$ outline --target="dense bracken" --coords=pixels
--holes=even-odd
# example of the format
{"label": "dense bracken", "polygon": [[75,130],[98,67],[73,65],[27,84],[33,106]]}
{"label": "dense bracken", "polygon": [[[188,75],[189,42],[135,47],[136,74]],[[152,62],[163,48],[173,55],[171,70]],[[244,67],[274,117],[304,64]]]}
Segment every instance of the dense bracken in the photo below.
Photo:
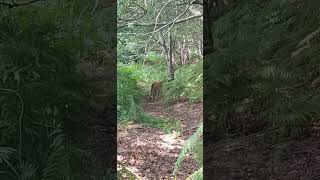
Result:
{"label": "dense bracken", "polygon": [[102,177],[104,169],[96,171],[89,168],[95,166],[93,151],[88,146],[90,110],[94,105],[87,102],[94,102],[95,92],[87,94],[91,88],[77,67],[81,59],[105,47],[97,42],[105,38],[97,31],[98,24],[95,18],[92,18],[90,9],[84,7],[91,7],[91,3],[86,1],[56,1],[47,3],[37,3],[19,7],[9,8],[0,6],[0,84],[0,127],[1,131],[0,146],[0,179],[87,179],[91,176]]}
{"label": "dense bracken", "polygon": [[283,1],[271,0],[269,1],[239,1],[227,7],[216,8],[213,12],[216,20],[214,36],[215,52],[209,55],[204,63],[206,92],[206,111],[211,120],[208,126],[214,126],[214,133],[221,132],[213,136],[219,137],[239,131],[243,133],[256,132],[271,127],[276,127],[292,125],[292,135],[304,133],[305,128],[299,125],[307,124],[311,125],[319,116],[320,109],[318,89],[319,70],[318,66],[319,52],[319,1],[314,0],[300,1]]}

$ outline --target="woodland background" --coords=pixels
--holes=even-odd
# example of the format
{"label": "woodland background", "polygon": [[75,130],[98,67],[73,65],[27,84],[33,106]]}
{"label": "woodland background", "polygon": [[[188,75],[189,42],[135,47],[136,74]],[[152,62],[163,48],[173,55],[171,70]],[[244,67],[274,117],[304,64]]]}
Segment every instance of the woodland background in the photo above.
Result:
{"label": "woodland background", "polygon": [[[178,131],[179,125],[173,119],[161,120],[144,112],[141,102],[147,94],[149,84],[157,79],[164,82],[163,99],[167,106],[184,100],[194,104],[204,98],[205,127],[204,153],[206,157],[202,160],[202,125],[189,139],[176,162],[174,170],[178,168],[185,156],[190,152],[198,163],[194,175],[201,179],[203,162],[207,165],[207,172],[213,172],[217,179],[247,179],[253,177],[291,178],[306,177],[317,179],[319,175],[319,164],[316,160],[320,157],[318,144],[319,104],[319,84],[320,80],[319,61],[319,14],[320,2],[316,0],[249,0],[183,1],[118,1],[118,10],[114,5],[81,0],[25,2],[24,4],[1,1],[0,24],[0,156],[0,179],[66,179],[115,178],[106,161],[108,143],[116,143],[113,139],[106,140],[107,134],[115,134],[115,121],[105,121],[106,118],[117,119],[111,115],[116,111],[118,124],[130,121],[147,124],[168,132]],[[201,13],[204,13],[204,40],[199,32],[202,27]],[[115,73],[117,73],[117,99],[115,93]],[[178,19],[171,21],[173,17],[179,17],[182,22]],[[155,20],[165,24],[156,25]],[[118,21],[113,17],[117,13]],[[157,17],[160,11],[163,16]],[[115,53],[117,40],[117,56]],[[117,110],[114,108],[117,100]]]}

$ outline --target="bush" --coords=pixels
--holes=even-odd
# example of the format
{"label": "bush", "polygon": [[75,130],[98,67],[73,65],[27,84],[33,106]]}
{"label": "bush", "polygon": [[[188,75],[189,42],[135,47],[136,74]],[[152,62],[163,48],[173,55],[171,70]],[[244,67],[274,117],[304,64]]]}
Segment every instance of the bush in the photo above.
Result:
{"label": "bush", "polygon": [[121,64],[118,68],[117,72],[117,109],[118,119],[119,121],[128,120],[138,120],[139,117],[142,110],[140,104],[140,100],[142,96],[141,89],[137,84],[138,77],[134,74],[135,70],[136,70],[135,66],[121,66]]}
{"label": "bush", "polygon": [[185,98],[193,102],[196,101],[201,100],[203,96],[203,78],[202,61],[200,61],[200,62],[179,68],[175,73],[175,78],[174,80],[169,82],[165,82],[163,86],[163,95],[165,99],[166,103],[167,102],[177,101]]}
{"label": "bush", "polygon": [[166,59],[157,53],[153,52],[151,52],[147,54],[144,60],[146,65],[161,65],[165,64],[162,62],[166,62]]}
{"label": "bush", "polygon": [[[54,4],[33,5],[7,10],[1,9],[0,16],[0,110],[0,127],[1,131],[0,146],[0,179],[68,179],[80,174],[81,178],[86,178],[79,165],[74,169],[70,168],[75,164],[74,154],[77,148],[85,146],[82,142],[86,142],[87,124],[89,109],[87,102],[88,97],[83,94],[83,90],[87,90],[84,80],[76,71],[75,66],[78,62],[78,52],[83,56],[99,46],[87,42],[97,39],[94,23],[87,15],[80,18],[69,13],[70,5],[80,5],[76,3],[64,3],[63,8],[60,3]],[[71,137],[75,133],[79,133],[77,143]]]}

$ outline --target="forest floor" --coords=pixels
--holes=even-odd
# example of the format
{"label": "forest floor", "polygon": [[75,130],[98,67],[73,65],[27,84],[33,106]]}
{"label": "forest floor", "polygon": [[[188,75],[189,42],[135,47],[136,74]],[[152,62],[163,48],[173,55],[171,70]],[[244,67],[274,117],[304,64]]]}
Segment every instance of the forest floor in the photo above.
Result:
{"label": "forest floor", "polygon": [[208,146],[204,148],[206,156],[205,160],[207,176],[213,177],[211,179],[228,180],[283,180],[320,180],[320,140],[319,131],[314,131],[310,137],[304,137],[304,136],[292,138],[288,137],[284,138],[281,134],[286,130],[282,129],[273,129],[233,139],[224,139],[217,143],[207,144]]}
{"label": "forest floor", "polygon": [[[174,168],[175,163],[179,155],[185,141],[196,131],[197,127],[203,118],[203,106],[202,101],[198,103],[192,104],[188,102],[179,102],[170,106],[166,106],[160,102],[147,102],[146,99],[143,103],[144,111],[157,117],[173,118],[180,121],[182,128],[181,135],[177,137],[175,134],[167,134],[160,129],[140,124],[126,124],[118,125],[118,152],[117,159],[129,169],[136,174],[142,179],[173,179],[172,173]],[[188,155],[183,162],[181,167],[177,174],[177,179],[184,179],[197,169],[196,164]]]}

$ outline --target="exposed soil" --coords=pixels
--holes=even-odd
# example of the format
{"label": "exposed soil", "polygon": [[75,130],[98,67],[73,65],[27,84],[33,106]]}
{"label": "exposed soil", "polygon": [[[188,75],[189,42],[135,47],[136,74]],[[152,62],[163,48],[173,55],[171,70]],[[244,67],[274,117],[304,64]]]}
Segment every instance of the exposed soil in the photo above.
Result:
{"label": "exposed soil", "polygon": [[[181,136],[177,137],[173,134],[165,134],[162,130],[144,125],[133,124],[129,125],[118,125],[118,155],[117,159],[142,179],[173,179],[172,173],[174,168],[174,165],[180,153],[180,151],[186,139],[196,131],[197,125],[203,120],[203,109],[202,102],[191,104],[188,102],[180,102],[166,107],[160,102],[150,102],[144,101],[144,111],[158,117],[170,117],[180,121],[183,129]],[[180,169],[177,174],[177,179],[184,179],[197,169],[196,163],[189,156],[185,158]]]}

